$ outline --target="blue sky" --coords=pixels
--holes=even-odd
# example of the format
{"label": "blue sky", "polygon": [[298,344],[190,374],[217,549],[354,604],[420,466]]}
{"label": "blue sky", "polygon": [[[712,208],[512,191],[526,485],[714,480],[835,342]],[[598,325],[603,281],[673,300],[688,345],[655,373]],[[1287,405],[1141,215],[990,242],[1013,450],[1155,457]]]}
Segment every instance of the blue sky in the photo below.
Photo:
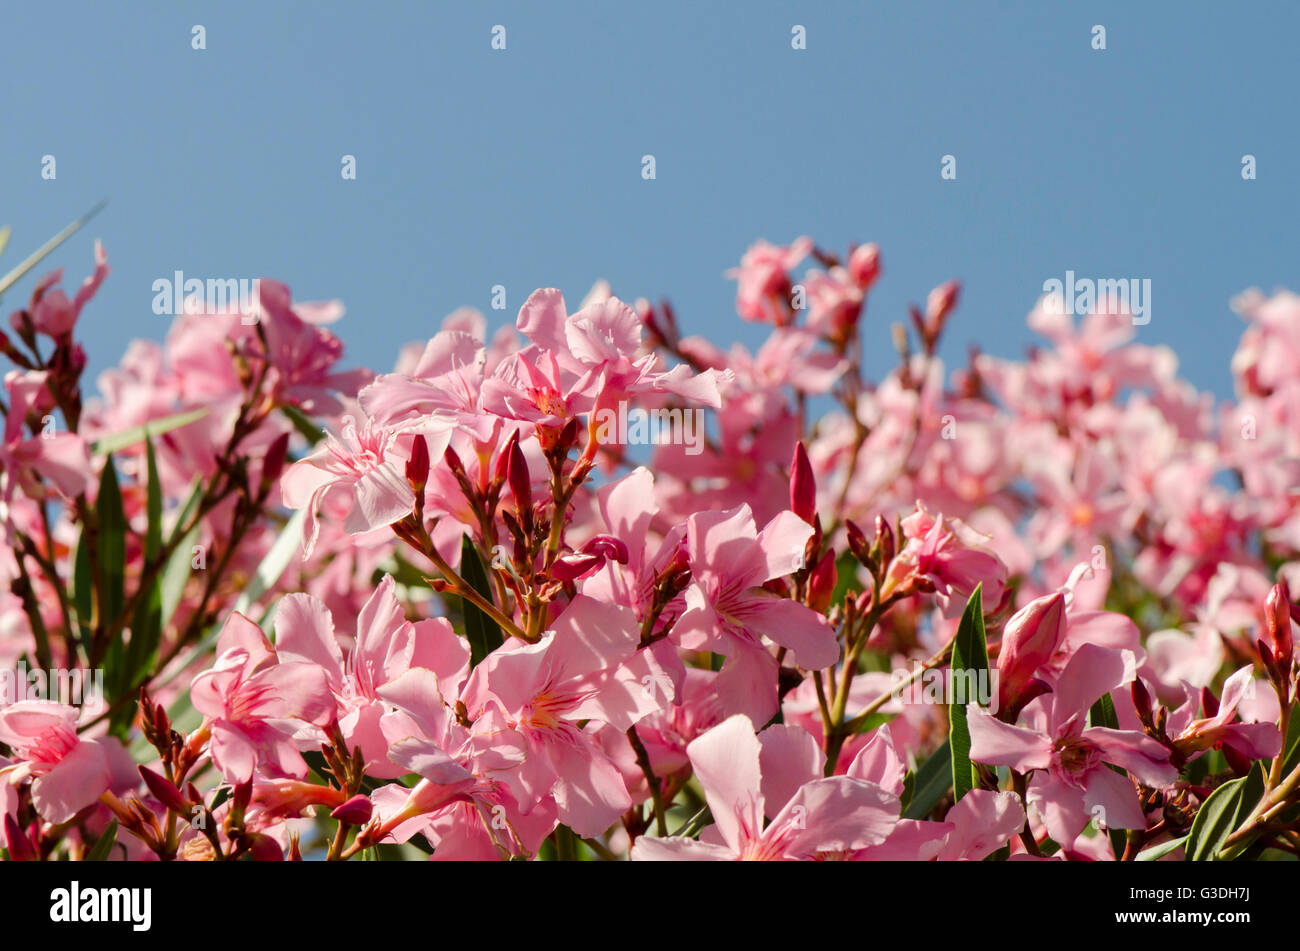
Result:
{"label": "blue sky", "polygon": [[[973,341],[997,355],[1018,356],[1031,339],[1023,319],[1050,277],[1149,277],[1153,315],[1140,340],[1174,345],[1193,383],[1229,395],[1228,358],[1242,327],[1228,300],[1247,286],[1299,288],[1300,155],[1294,46],[1300,7],[1289,3],[852,3],[827,0],[621,3],[298,3],[240,0],[220,3],[8,3],[0,36],[0,223],[14,226],[3,271],[104,195],[110,208],[54,256],[74,287],[90,270],[94,237],[105,240],[113,273],[82,322],[93,371],[117,361],[130,336],[163,337],[168,319],[151,313],[152,282],[179,269],[193,277],[278,277],[302,299],[340,297],[349,313],[337,326],[353,362],[388,370],[403,342],[427,338],[454,307],[474,305],[502,324],[536,286],[561,286],[572,304],[601,276],[624,298],[669,296],[686,328],[722,343],[762,339],[733,314],[734,285],[722,275],[757,237],[784,243],[805,232],[829,248],[876,240],[886,268],[867,311],[868,368],[878,374],[891,363],[888,324],[950,276],[966,285],[944,354],[959,361]],[[492,285],[507,287],[508,311],[488,310]],[[957,157],[957,181],[940,180],[942,155]],[[1242,181],[1241,157],[1256,155],[1258,180]],[[31,277],[5,297],[6,313],[26,297]],[[357,180],[340,178],[342,155],[356,155]],[[791,50],[792,25],[806,26],[807,50]],[[656,156],[657,179],[641,179],[641,155]],[[506,26],[507,50],[490,49],[493,25]],[[1107,50],[1091,49],[1092,25],[1106,26]],[[43,155],[56,156],[57,179],[41,180]],[[206,50],[191,49],[192,25],[206,27]]]}

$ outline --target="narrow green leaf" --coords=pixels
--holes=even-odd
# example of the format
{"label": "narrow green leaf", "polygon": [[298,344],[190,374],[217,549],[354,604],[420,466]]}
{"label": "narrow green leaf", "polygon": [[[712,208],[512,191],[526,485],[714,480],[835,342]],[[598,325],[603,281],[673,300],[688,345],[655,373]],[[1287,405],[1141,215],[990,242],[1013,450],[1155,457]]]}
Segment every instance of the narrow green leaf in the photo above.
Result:
{"label": "narrow green leaf", "polygon": [[923,820],[934,808],[952,786],[951,752],[949,742],[945,741],[943,745],[915,770],[912,795],[902,812],[902,818]]}
{"label": "narrow green leaf", "polygon": [[118,821],[114,817],[85,857],[86,861],[100,862],[108,860],[111,851],[115,844],[118,827]]}
{"label": "narrow green leaf", "polygon": [[96,454],[109,454],[135,445],[148,439],[188,425],[208,415],[211,411],[209,407],[202,407],[158,419],[149,421],[118,433],[106,436],[95,442],[92,448]]}
{"label": "narrow green leaf", "polygon": [[297,431],[307,439],[309,444],[313,446],[325,437],[325,431],[316,424],[299,409],[291,405],[284,405],[281,409],[284,414],[291,422]]}
{"label": "narrow green leaf", "polygon": [[951,660],[949,720],[949,746],[951,755],[953,786],[956,801],[973,788],[977,775],[970,759],[970,740],[966,708],[967,703],[980,701],[980,687],[990,684],[986,638],[982,608],[982,586],[977,585],[966,605],[955,636]]}
{"label": "narrow green leaf", "polygon": [[[471,650],[471,667],[477,666],[491,651],[503,643],[503,634],[495,621],[467,599],[461,599],[464,615],[466,634]],[[463,578],[489,603],[493,603],[491,591],[484,568],[470,536],[463,535],[460,571]]]}
{"label": "narrow green leaf", "polygon": [[0,279],[0,297],[4,294],[8,289],[96,215],[108,204],[106,198],[78,219],[71,223],[13,269]]}
{"label": "narrow green leaf", "polygon": [[96,504],[98,527],[97,545],[103,589],[102,615],[97,620],[102,623],[116,617],[124,602],[126,536],[127,526],[121,493],[113,459],[110,454],[104,461]]}
{"label": "narrow green leaf", "polygon": [[1211,861],[1215,859],[1223,843],[1251,811],[1262,796],[1264,783],[1263,767],[1256,762],[1248,775],[1222,784],[1204,801],[1197,813],[1187,837],[1186,858],[1190,861]]}
{"label": "narrow green leaf", "polygon": [[[120,696],[144,680],[155,662],[162,633],[162,573],[156,573],[145,591],[139,591],[131,625],[131,640],[126,644],[116,696]],[[151,562],[157,557],[162,545],[162,493],[152,441],[146,440],[146,530],[144,540],[145,559]],[[124,737],[134,715],[134,706],[127,704],[119,708],[110,721],[110,731]]]}
{"label": "narrow green leaf", "polygon": [[842,605],[850,592],[857,593],[863,589],[863,585],[858,576],[861,566],[852,552],[844,551],[835,561],[836,575],[836,583],[830,601],[830,605]]}
{"label": "narrow green leaf", "polygon": [[236,601],[233,610],[246,615],[252,605],[278,582],[283,573],[300,549],[302,542],[303,525],[308,510],[304,508],[296,511],[286,524],[258,567],[255,573]]}
{"label": "narrow green leaf", "polygon": [[73,558],[72,595],[72,604],[76,613],[79,643],[84,658],[88,660],[89,642],[91,637],[93,605],[93,595],[91,574],[89,564],[89,550],[84,543],[84,538],[79,536]]}
{"label": "narrow green leaf", "polygon": [[1186,843],[1188,836],[1185,835],[1151,847],[1138,853],[1134,860],[1142,862],[1156,861],[1175,851]]}

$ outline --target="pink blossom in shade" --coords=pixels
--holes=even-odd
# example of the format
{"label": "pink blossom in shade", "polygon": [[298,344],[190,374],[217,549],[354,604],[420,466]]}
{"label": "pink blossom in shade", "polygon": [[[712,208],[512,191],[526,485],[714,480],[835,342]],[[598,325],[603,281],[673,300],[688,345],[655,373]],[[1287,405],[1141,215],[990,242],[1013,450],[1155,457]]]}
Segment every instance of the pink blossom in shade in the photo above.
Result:
{"label": "pink blossom in shade", "polygon": [[46,821],[57,824],[70,821],[81,810],[94,803],[105,790],[135,787],[138,779],[132,759],[117,739],[109,737],[87,738],[77,733],[79,712],[76,708],[38,700],[24,700],[0,710],[0,741],[9,746],[14,756],[13,761],[0,767],[0,785],[11,787],[30,779],[33,805]]}
{"label": "pink blossom in shade", "polygon": [[445,661],[440,672],[428,667],[414,667],[380,689],[381,698],[395,707],[399,715],[385,718],[382,725],[389,742],[388,758],[407,772],[419,773],[421,781],[408,791],[394,785],[377,790],[373,797],[382,820],[379,833],[400,843],[419,833],[436,846],[436,859],[473,859],[532,854],[555,827],[556,812],[547,800],[536,804],[525,815],[509,783],[526,757],[527,745],[521,733],[511,727],[496,706],[485,709],[466,727],[455,710],[469,667],[453,672]]}
{"label": "pink blossom in shade", "polygon": [[802,565],[806,543],[814,529],[791,512],[781,512],[758,533],[748,505],[726,512],[699,512],[688,519],[686,541],[692,580],[684,595],[687,608],[676,627],[677,642],[687,650],[708,650],[727,656],[716,686],[728,709],[748,714],[755,722],[766,722],[777,710],[777,662],[764,642],[764,637],[791,651],[794,663],[810,671],[832,666],[840,656],[834,631],[825,617],[791,599],[779,597],[761,587],[765,582],[788,575]]}
{"label": "pink blossom in shade", "polygon": [[403,772],[388,760],[388,741],[382,725],[392,708],[380,699],[381,688],[411,668],[418,657],[451,677],[468,674],[469,650],[444,618],[409,622],[396,596],[393,576],[385,575],[361,610],[350,650],[344,655],[329,611],[321,601],[307,594],[288,594],[280,601],[275,618],[276,650],[281,662],[298,661],[317,665],[323,669],[336,704],[335,715],[349,747],[360,747],[367,763],[368,774],[378,778],[395,778]]}
{"label": "pink blossom in shade", "polygon": [[554,798],[560,820],[582,835],[601,835],[632,803],[616,767],[600,749],[593,729],[579,727],[579,722],[593,720],[624,731],[663,705],[662,698],[672,699],[671,681],[646,650],[639,650],[640,630],[632,610],[580,595],[558,616],[538,643],[497,649],[475,668],[464,691],[466,709],[475,720],[490,706],[496,706],[527,743],[525,761],[511,780],[525,811],[547,796]]}
{"label": "pink blossom in shade", "polygon": [[738,713],[693,741],[687,749],[695,775],[704,790],[714,822],[697,840],[682,837],[638,838],[632,850],[632,860],[808,860],[825,853],[851,852],[883,842],[898,819],[898,799],[874,783],[843,776],[816,778],[816,743],[796,728],[779,728],[767,742],[760,739],[748,718]]}
{"label": "pink blossom in shade", "polygon": [[4,378],[8,409],[0,451],[0,485],[4,486],[0,497],[5,501],[12,499],[15,489],[19,489],[30,498],[43,502],[45,494],[40,480],[45,479],[63,496],[71,498],[85,491],[92,481],[89,447],[79,435],[56,429],[48,433],[43,431],[25,438],[24,427],[29,413],[50,413],[54,411],[45,388],[47,373],[43,371],[26,371],[12,370]]}
{"label": "pink blossom in shade", "polygon": [[941,861],[980,861],[1009,843],[1025,826],[1025,813],[1018,796],[1014,792],[977,789],[967,792],[945,817],[944,824],[953,827],[937,857]]}
{"label": "pink blossom in shade", "polygon": [[905,542],[890,567],[880,595],[883,600],[897,590],[921,580],[933,586],[936,600],[948,618],[959,615],[977,584],[982,586],[982,602],[989,611],[1001,602],[1007,576],[1006,566],[987,546],[989,539],[975,532],[958,519],[931,515],[918,500],[916,511],[902,520],[901,526]]}
{"label": "pink blossom in shade", "polygon": [[194,678],[189,691],[194,707],[205,716],[204,724],[211,736],[209,751],[215,768],[232,784],[246,782],[259,770],[266,775],[299,778],[306,774],[306,766],[293,741],[294,734],[304,723],[323,725],[333,717],[336,705],[323,669],[315,663],[300,661],[281,662],[259,626],[235,611],[227,621],[218,640],[215,665]]}
{"label": "pink blossom in shade", "polygon": [[293,509],[308,508],[304,538],[304,553],[309,556],[319,535],[317,510],[328,501],[328,496],[338,494],[349,498],[351,504],[343,529],[353,535],[388,526],[414,512],[415,493],[404,471],[414,439],[427,439],[430,459],[441,459],[450,438],[451,427],[436,419],[417,428],[394,428],[378,426],[366,418],[345,417],[341,437],[327,434],[322,445],[306,457],[290,466],[281,477],[280,487],[284,504]]}
{"label": "pink blossom in shade", "polygon": [[[1274,720],[1262,722],[1247,720],[1254,712],[1247,701],[1254,699],[1257,694],[1270,694],[1276,697],[1270,685],[1253,677],[1253,664],[1239,669],[1226,680],[1219,698],[1217,712],[1182,725],[1177,723],[1178,717],[1171,717],[1173,741],[1178,750],[1191,760],[1207,750],[1229,746],[1251,760],[1274,758],[1280,752],[1282,741],[1281,733],[1275,722],[1277,707],[1273,705]],[[1239,712],[1243,722],[1237,722]]]}
{"label": "pink blossom in shade", "polygon": [[812,239],[805,236],[797,239],[787,247],[773,245],[761,240],[752,245],[743,256],[739,267],[726,271],[726,276],[738,280],[736,310],[741,317],[750,321],[782,325],[790,311],[787,295],[791,286],[789,272],[814,250]]}
{"label": "pink blossom in shade", "polygon": [[[35,330],[52,338],[58,338],[71,332],[85,304],[92,299],[109,273],[106,252],[98,239],[95,244],[95,269],[93,274],[85,280],[73,299],[69,301],[65,293],[55,286],[62,280],[62,267],[51,272],[38,282],[27,310]],[[20,314],[16,313],[9,320],[15,330],[21,330]]]}
{"label": "pink blossom in shade", "polygon": [[968,707],[972,761],[993,765],[1004,765],[1030,775],[1026,797],[1042,817],[1050,836],[1057,842],[1074,842],[1099,805],[1109,828],[1145,828],[1145,821],[1132,779],[1108,769],[1107,763],[1119,766],[1145,785],[1164,788],[1176,781],[1179,772],[1170,764],[1168,751],[1159,743],[1139,732],[1087,726],[1088,709],[1099,697],[1134,680],[1137,662],[1130,651],[1117,651],[1088,643],[1079,648],[1065,669],[1053,693],[1031,701],[1020,718],[1024,726],[1003,723],[972,702]]}
{"label": "pink blossom in shade", "polygon": [[[689,778],[690,763],[686,751],[689,742],[727,718],[714,688],[717,672],[691,666],[685,669],[681,682],[676,688],[676,701],[662,711],[649,715],[637,724],[637,733],[650,762],[653,774],[662,782]],[[602,748],[619,769],[629,792],[637,803],[651,799],[645,776],[626,734],[606,725],[598,734]]]}

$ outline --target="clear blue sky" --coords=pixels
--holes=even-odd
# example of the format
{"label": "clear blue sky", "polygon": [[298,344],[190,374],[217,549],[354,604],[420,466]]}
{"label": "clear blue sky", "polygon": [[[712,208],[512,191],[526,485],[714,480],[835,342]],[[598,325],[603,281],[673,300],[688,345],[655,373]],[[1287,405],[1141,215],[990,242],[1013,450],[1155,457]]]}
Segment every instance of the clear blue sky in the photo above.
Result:
{"label": "clear blue sky", "polygon": [[[105,240],[114,272],[82,324],[94,371],[118,359],[129,336],[163,337],[168,319],[151,314],[152,281],[180,269],[193,277],[279,277],[301,298],[341,297],[349,311],[337,328],[354,362],[388,370],[401,343],[430,336],[445,313],[468,304],[504,323],[535,286],[560,286],[573,303],[601,276],[624,298],[670,296],[687,328],[723,342],[760,339],[733,314],[734,285],[721,275],[756,237],[784,243],[804,232],[833,249],[871,240],[883,246],[885,273],[869,304],[869,368],[878,373],[890,362],[887,325],[947,277],[966,283],[945,354],[960,361],[970,341],[1012,357],[1031,339],[1023,320],[1049,277],[1150,277],[1153,314],[1140,339],[1175,346],[1193,383],[1229,394],[1228,357],[1241,328],[1228,299],[1250,285],[1299,287],[1300,155],[1295,47],[1300,7],[1295,3],[987,3],[743,2],[302,3],[242,1],[192,4],[10,2],[0,15],[0,221],[15,228],[1,271],[105,195],[110,208],[55,256],[73,287],[90,271],[93,238]],[[507,286],[509,311],[488,311],[490,287]],[[30,278],[5,297],[5,317],[30,291]],[[940,180],[940,157],[956,155],[958,180]],[[357,181],[340,179],[341,155],[357,156]],[[1257,156],[1258,180],[1241,180],[1242,154]],[[791,25],[807,27],[807,50],[791,50]],[[642,154],[656,155],[657,180],[641,180]],[[490,49],[492,25],[507,27],[507,50]],[[57,157],[57,180],[40,179],[42,155]],[[1107,50],[1090,48],[1092,25],[1106,25]],[[191,26],[205,26],[207,50],[191,50]]]}

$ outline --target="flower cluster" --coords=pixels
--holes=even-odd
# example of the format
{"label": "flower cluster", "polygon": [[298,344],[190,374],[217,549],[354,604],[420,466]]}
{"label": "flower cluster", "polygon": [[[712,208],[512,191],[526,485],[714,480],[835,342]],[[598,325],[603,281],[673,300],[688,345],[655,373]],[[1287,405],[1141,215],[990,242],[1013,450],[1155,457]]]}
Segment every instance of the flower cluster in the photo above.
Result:
{"label": "flower cluster", "polygon": [[[670,304],[625,303],[601,283],[572,311],[558,289],[535,290],[510,326],[491,333],[479,312],[456,310],[427,342],[408,345],[387,374],[345,368],[338,305],[294,301],[284,284],[261,280],[257,317],[187,305],[162,344],[137,340],[84,401],[77,319],[109,272],[105,254],[71,301],[49,274],[8,322],[0,470],[0,670],[103,672],[102,703],[0,694],[0,810],[8,859],[340,860],[371,853],[451,859],[1126,860],[1300,855],[1300,754],[1292,590],[1300,581],[1300,296],[1245,294],[1236,304],[1246,326],[1232,363],[1237,399],[1221,405],[1180,378],[1170,350],[1136,342],[1133,318],[1103,306],[1076,321],[1042,300],[1028,318],[1045,343],[1020,362],[977,353],[950,372],[937,354],[960,291],[948,282],[886,332],[864,316],[882,261],[874,244],[838,256],[801,237],[786,248],[758,242],[734,269],[739,317],[771,328],[757,353],[683,334]],[[897,366],[879,381],[861,369],[867,336],[893,341]],[[1233,823],[1204,821],[1217,797]],[[623,424],[648,418],[653,440]]]}

